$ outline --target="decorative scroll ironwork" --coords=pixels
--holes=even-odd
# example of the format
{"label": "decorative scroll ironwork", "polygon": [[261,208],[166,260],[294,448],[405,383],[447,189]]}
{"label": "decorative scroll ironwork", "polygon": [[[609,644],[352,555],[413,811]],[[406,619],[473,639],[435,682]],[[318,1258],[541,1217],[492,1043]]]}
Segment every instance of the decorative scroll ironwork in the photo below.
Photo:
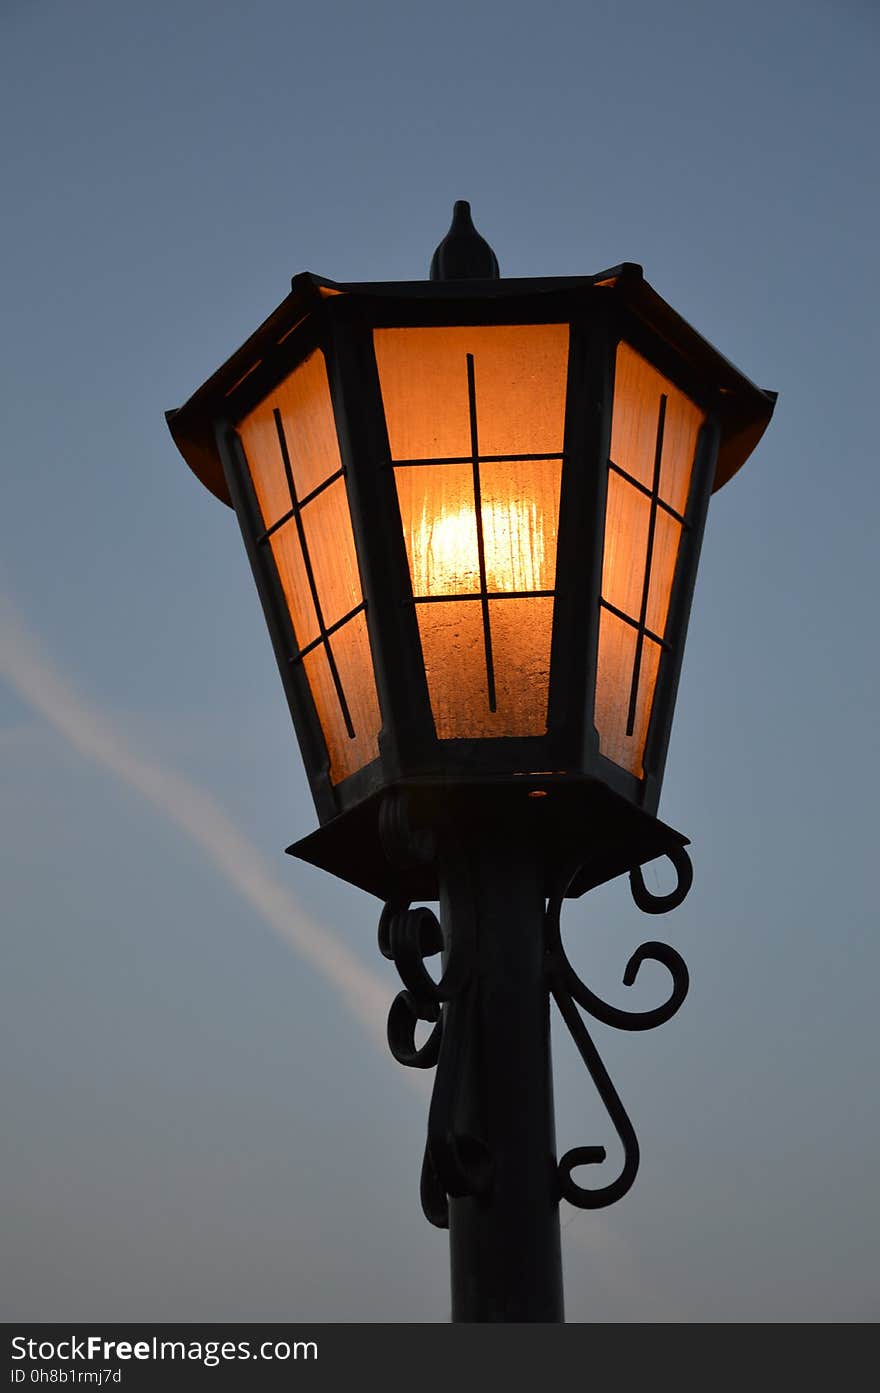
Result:
{"label": "decorative scroll ironwork", "polygon": [[[455,913],[455,935],[445,936],[437,916],[425,906],[412,908],[409,902],[387,902],[380,918],[378,940],[381,954],[394,962],[405,987],[391,1003],[387,1029],[389,1047],[396,1061],[411,1068],[436,1068],[420,1186],[421,1204],[426,1217],[435,1227],[448,1228],[448,1198],[484,1193],[492,1177],[488,1149],[480,1139],[459,1131],[456,1125],[460,1086],[465,1073],[464,1058],[473,1037],[476,982],[476,932],[471,898],[465,894]],[[384,801],[380,813],[380,829],[386,854],[398,864],[431,859],[431,836],[410,826],[404,799],[394,795]],[[430,976],[424,959],[439,953],[444,956],[440,979]],[[424,1044],[417,1046],[415,1035],[420,1021],[434,1026]]]}
{"label": "decorative scroll ironwork", "polygon": [[[454,933],[446,931],[432,910],[403,900],[386,902],[379,922],[379,951],[395,963],[403,984],[389,1011],[387,1035],[393,1057],[408,1068],[436,1068],[420,1187],[423,1212],[435,1227],[449,1227],[448,1198],[486,1194],[492,1179],[492,1161],[485,1142],[459,1129],[460,1089],[474,1041],[477,983],[477,928],[465,856],[444,838],[447,884],[456,885],[459,897],[453,909]],[[558,1161],[559,1194],[578,1208],[597,1209],[612,1204],[628,1192],[639,1169],[639,1148],[635,1131],[589,1032],[582,1012],[607,1026],[639,1032],[659,1026],[675,1015],[687,995],[689,979],[686,963],[672,947],[657,941],[642,943],[629,958],[623,976],[623,985],[632,987],[644,962],[659,962],[670,974],[671,988],[666,1000],[652,1009],[631,1012],[602,1000],[581,980],[567,957],[561,938],[561,911],[564,898],[584,868],[585,856],[580,853],[568,857],[546,909],[544,935],[547,990],[552,996],[599,1093],[623,1147],[624,1165],[615,1180],[594,1190],[579,1184],[572,1175],[577,1166],[601,1164],[606,1158],[605,1146],[577,1146]],[[435,860],[436,848],[430,830],[412,825],[405,796],[387,796],[380,810],[380,834],[388,860],[401,867]],[[639,866],[630,871],[631,892],[638,907],[651,914],[669,912],[683,901],[693,882],[692,864],[684,849],[676,848],[667,853],[678,875],[675,889],[661,896],[649,892]],[[442,954],[442,971],[437,979],[428,972],[426,959]],[[426,1040],[418,1045],[415,1033],[422,1022],[432,1027]]]}
{"label": "decorative scroll ironwork", "polygon": [[689,857],[683,848],[674,848],[666,854],[676,870],[677,880],[675,888],[665,895],[657,896],[647,890],[640,866],[631,869],[629,877],[632,896],[636,904],[643,912],[656,914],[668,912],[678,907],[689,893],[693,880],[693,868]]}
{"label": "decorative scroll ironwork", "polygon": [[[548,983],[553,997],[613,1123],[624,1149],[624,1165],[617,1179],[598,1189],[589,1189],[575,1182],[571,1173],[578,1166],[602,1163],[607,1154],[603,1146],[575,1147],[559,1160],[560,1194],[578,1208],[597,1209],[614,1203],[630,1190],[639,1166],[639,1146],[632,1124],[594,1044],[578,1006],[599,1022],[621,1029],[640,1032],[666,1022],[677,1012],[687,993],[689,982],[687,967],[678,953],[667,945],[654,941],[643,943],[629,958],[623,977],[624,986],[632,986],[644,961],[659,961],[670,973],[673,987],[665,1003],[649,1011],[631,1012],[609,1004],[595,995],[578,976],[567,957],[562,943],[560,918],[563,899],[584,863],[582,854],[567,865],[548,904],[545,925]],[[647,890],[640,867],[630,873],[631,890],[636,904],[647,913],[667,912],[682,902],[691,886],[693,873],[690,860],[682,848],[669,854],[678,876],[676,888],[665,896],[654,896]]]}

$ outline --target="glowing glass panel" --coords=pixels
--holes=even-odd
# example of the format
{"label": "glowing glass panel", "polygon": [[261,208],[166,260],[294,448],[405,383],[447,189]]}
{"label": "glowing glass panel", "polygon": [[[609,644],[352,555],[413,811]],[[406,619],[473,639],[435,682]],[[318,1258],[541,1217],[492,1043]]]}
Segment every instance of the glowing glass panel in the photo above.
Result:
{"label": "glowing glass panel", "polygon": [[440,739],[544,734],[546,727],[569,339],[567,325],[525,325],[376,330],[373,336],[433,716]]}
{"label": "glowing glass panel", "polygon": [[[640,779],[644,774],[644,756],[660,661],[660,640],[664,639],[698,437],[705,416],[701,409],[625,342],[617,349],[605,530],[595,712],[601,752]],[[612,608],[628,617],[630,624],[612,612]]]}
{"label": "glowing glass panel", "polygon": [[323,353],[316,351],[245,417],[238,427],[265,528],[272,532],[260,540],[273,556],[292,625],[297,650],[289,658],[302,661],[329,754],[331,782],[337,783],[377,757],[381,720],[364,614],[362,593],[344,479],[340,475],[341,463]]}

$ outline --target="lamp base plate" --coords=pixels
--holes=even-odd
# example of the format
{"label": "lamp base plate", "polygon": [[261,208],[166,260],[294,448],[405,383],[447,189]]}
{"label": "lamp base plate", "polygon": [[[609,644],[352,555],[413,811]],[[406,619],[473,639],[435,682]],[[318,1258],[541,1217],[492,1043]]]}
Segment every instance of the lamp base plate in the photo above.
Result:
{"label": "lamp base plate", "polygon": [[689,839],[593,778],[567,775],[524,775],[502,780],[476,777],[452,784],[439,777],[404,780],[371,796],[287,848],[287,852],[384,900],[433,901],[439,897],[436,867],[429,862],[404,868],[389,861],[380,836],[379,811],[383,799],[394,793],[406,795],[414,825],[432,829],[453,828],[466,840],[509,825],[525,826],[541,851],[545,869],[545,892],[549,896],[573,846],[589,849],[589,856],[566,892],[572,898],[688,843]]}

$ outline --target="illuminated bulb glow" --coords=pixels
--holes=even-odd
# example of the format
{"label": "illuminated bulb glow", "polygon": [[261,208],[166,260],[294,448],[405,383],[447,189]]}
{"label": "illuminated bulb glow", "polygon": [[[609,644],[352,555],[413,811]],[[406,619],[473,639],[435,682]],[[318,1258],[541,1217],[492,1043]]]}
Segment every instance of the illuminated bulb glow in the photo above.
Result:
{"label": "illuminated bulb glow", "polygon": [[[475,510],[465,506],[434,517],[425,502],[414,519],[410,541],[413,589],[416,596],[477,594],[481,592],[478,542]],[[543,514],[532,500],[509,499],[504,502],[484,502],[481,511],[488,593],[530,592],[546,588],[545,566],[546,554]]]}

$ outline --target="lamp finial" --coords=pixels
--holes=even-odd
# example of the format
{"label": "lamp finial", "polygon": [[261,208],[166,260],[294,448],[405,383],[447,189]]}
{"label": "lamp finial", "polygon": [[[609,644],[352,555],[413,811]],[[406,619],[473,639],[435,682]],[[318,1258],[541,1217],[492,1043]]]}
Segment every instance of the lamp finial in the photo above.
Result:
{"label": "lamp finial", "polygon": [[500,275],[498,260],[493,250],[475,228],[472,219],[469,201],[457,200],[454,205],[453,216],[449,230],[435,251],[431,262],[430,280],[498,279]]}

